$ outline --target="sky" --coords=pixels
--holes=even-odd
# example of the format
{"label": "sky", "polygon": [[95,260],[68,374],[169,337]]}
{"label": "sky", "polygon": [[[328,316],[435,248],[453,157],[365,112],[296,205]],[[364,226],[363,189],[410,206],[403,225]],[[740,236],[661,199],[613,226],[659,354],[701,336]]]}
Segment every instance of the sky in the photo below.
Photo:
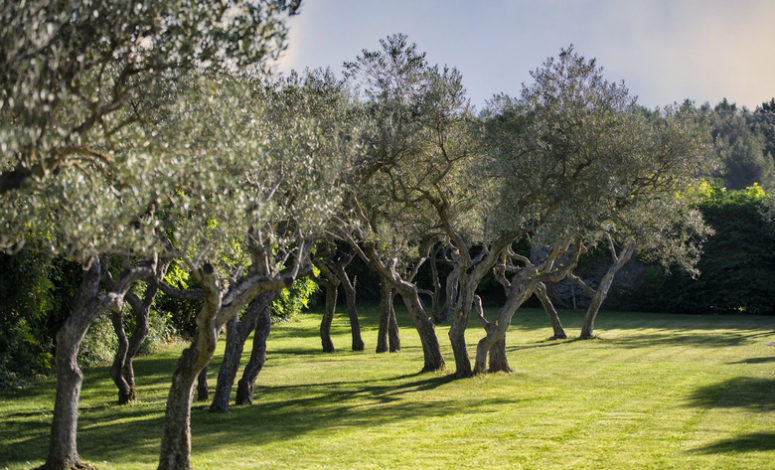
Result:
{"label": "sky", "polygon": [[289,46],[275,66],[281,72],[308,67],[329,67],[338,73],[343,62],[355,59],[362,49],[375,50],[379,48],[379,40],[391,34],[403,33],[423,51],[431,64],[455,66],[461,72],[472,103],[480,109],[493,94],[502,93],[517,96],[523,84],[531,81],[530,72],[571,43],[582,56],[596,59],[608,81],[623,81],[640,104],[652,108],[690,99],[699,105],[708,102],[714,105],[723,99],[752,109],[775,96],[775,0],[347,0],[303,0],[300,14],[290,19]]}

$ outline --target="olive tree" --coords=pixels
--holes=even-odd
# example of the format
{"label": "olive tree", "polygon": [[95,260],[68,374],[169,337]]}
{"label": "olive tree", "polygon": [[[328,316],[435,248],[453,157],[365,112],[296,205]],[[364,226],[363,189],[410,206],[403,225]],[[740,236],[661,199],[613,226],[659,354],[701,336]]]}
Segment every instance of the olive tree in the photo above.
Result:
{"label": "olive tree", "polygon": [[172,2],[88,2],[35,0],[26,2],[5,2],[0,10],[3,28],[0,34],[0,219],[0,249],[14,251],[33,238],[38,246],[83,262],[86,272],[71,315],[57,336],[57,392],[49,456],[44,468],[83,467],[76,447],[77,405],[82,377],[74,358],[87,327],[102,310],[119,308],[134,281],[152,276],[162,257],[171,253],[163,232],[160,213],[170,213],[169,196],[177,193],[175,175],[191,175],[196,164],[175,165],[164,149],[171,137],[180,141],[180,134],[159,139],[158,123],[170,119],[180,98],[178,82],[193,74],[263,70],[266,57],[278,53],[285,35],[283,2],[264,1]]}
{"label": "olive tree", "polygon": [[0,8],[0,139],[0,193],[16,190],[34,179],[45,178],[66,167],[76,167],[88,173],[98,167],[117,167],[116,146],[121,142],[133,137],[139,123],[158,118],[158,103],[173,98],[175,81],[192,71],[265,69],[265,57],[277,55],[285,40],[284,11],[296,12],[298,1],[258,0],[175,1],[161,0],[142,2],[131,1],[31,0],[22,2],[4,2]]}
{"label": "olive tree", "polygon": [[165,207],[167,219],[168,249],[184,262],[201,287],[204,303],[196,319],[197,333],[190,347],[183,351],[173,378],[167,402],[159,469],[190,468],[190,412],[192,388],[197,376],[213,356],[220,329],[260,294],[288,287],[299,275],[310,270],[309,250],[315,238],[321,234],[334,210],[340,206],[341,180],[346,177],[350,141],[342,128],[348,122],[325,114],[337,112],[337,103],[346,102],[346,96],[330,74],[321,72],[302,77],[295,75],[267,86],[244,77],[205,77],[190,84],[191,90],[160,131],[164,135],[186,135],[186,141],[175,140],[163,150],[177,184]]}
{"label": "olive tree", "polygon": [[570,48],[562,51],[558,57],[549,59],[531,74],[535,82],[523,88],[520,98],[498,97],[493,103],[493,115],[488,124],[492,145],[486,163],[500,194],[501,202],[490,211],[493,224],[520,228],[535,248],[548,247],[546,259],[536,264],[525,257],[512,256],[522,267],[514,266],[515,274],[509,282],[511,291],[492,328],[486,326],[487,334],[478,345],[475,372],[484,372],[487,352],[501,341],[516,309],[542,281],[558,279],[569,273],[578,257],[596,239],[605,224],[633,213],[640,203],[653,204],[658,195],[668,194],[687,180],[692,169],[696,172],[702,155],[702,147],[697,145],[697,134],[683,125],[650,119],[639,109],[623,84],[607,82],[593,60],[587,60]]}

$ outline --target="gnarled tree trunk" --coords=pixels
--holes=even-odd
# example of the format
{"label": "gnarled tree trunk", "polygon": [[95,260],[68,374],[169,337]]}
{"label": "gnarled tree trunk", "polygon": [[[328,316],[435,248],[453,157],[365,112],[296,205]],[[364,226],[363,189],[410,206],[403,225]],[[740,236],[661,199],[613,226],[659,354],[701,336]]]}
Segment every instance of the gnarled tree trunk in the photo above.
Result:
{"label": "gnarled tree trunk", "polygon": [[435,326],[428,316],[420,299],[416,288],[407,286],[402,286],[397,288],[408,310],[420,337],[423,349],[424,357],[424,364],[422,372],[432,372],[444,369],[445,362],[441,353],[437,337],[435,333]]}
{"label": "gnarled tree trunk", "polygon": [[444,321],[448,321],[453,309],[457,302],[458,296],[458,291],[459,279],[457,269],[453,268],[451,272],[448,275],[445,282],[445,291],[444,302],[441,307],[440,316]]}
{"label": "gnarled tree trunk", "polygon": [[400,350],[400,340],[394,306],[394,301],[395,293],[389,281],[385,279],[381,278],[380,283],[380,313],[376,353],[391,351],[389,352],[395,352]]}
{"label": "gnarled tree trunk", "polygon": [[546,285],[543,283],[539,283],[536,287],[535,293],[548,317],[553,329],[553,336],[548,339],[552,340],[561,339],[566,339],[567,337],[556,309],[548,296]]}
{"label": "gnarled tree trunk", "polygon": [[236,315],[226,323],[226,344],[223,359],[218,374],[214,397],[209,410],[213,412],[227,412],[229,405],[229,399],[242,355],[245,343],[250,333],[255,327],[259,316],[269,305],[276,295],[272,293],[264,293],[252,301],[241,322]]}
{"label": "gnarled tree trunk", "polygon": [[150,331],[149,317],[151,308],[159,289],[159,284],[165,276],[168,264],[161,264],[156,274],[156,280],[148,284],[144,297],[142,301],[132,292],[128,292],[125,297],[133,312],[135,320],[135,326],[131,337],[127,338],[122,319],[122,312],[119,308],[114,310],[111,317],[112,324],[118,340],[118,347],[110,370],[110,374],[118,389],[118,404],[125,404],[136,399],[136,388],[133,369],[133,360],[139,353],[142,346]]}
{"label": "gnarled tree trunk", "polygon": [[78,402],[82,385],[83,375],[77,363],[77,356],[80,345],[89,327],[99,314],[109,308],[117,308],[133,283],[144,277],[152,275],[155,265],[155,259],[151,262],[144,262],[133,268],[124,272],[116,283],[112,283],[111,290],[102,294],[98,294],[100,280],[107,275],[99,259],[95,257],[86,271],[78,292],[75,297],[71,314],[57,333],[57,343],[55,359],[57,386],[48,457],[41,469],[91,468],[81,461],[77,449]]}
{"label": "gnarled tree trunk", "polygon": [[244,369],[242,378],[239,380],[235,403],[238,405],[252,404],[254,393],[254,387],[256,379],[266,361],[266,349],[267,339],[270,333],[271,327],[271,318],[269,306],[274,298],[274,294],[269,294],[270,298],[266,301],[257,318],[251,356]]}
{"label": "gnarled tree trunk", "polygon": [[597,315],[602,304],[606,298],[616,274],[631,258],[634,252],[634,245],[631,243],[624,247],[621,253],[617,255],[612,241],[611,244],[611,249],[613,261],[604,275],[601,280],[597,290],[592,290],[579,278],[575,275],[570,277],[590,296],[590,303],[587,309],[579,339],[590,339],[594,337],[594,326]]}
{"label": "gnarled tree trunk", "polygon": [[331,280],[327,280],[322,282],[325,293],[325,310],[321,321],[320,330],[320,335],[323,351],[331,353],[336,351],[330,335],[331,328],[336,309],[338,291],[337,284]]}
{"label": "gnarled tree trunk", "polygon": [[401,345],[399,333],[399,329],[394,306],[395,292],[391,289],[389,300],[388,332],[389,352],[397,352],[401,350]]}
{"label": "gnarled tree trunk", "polygon": [[125,404],[134,399],[133,389],[126,380],[123,373],[123,367],[127,360],[127,353],[129,344],[123,324],[123,313],[120,306],[111,312],[111,320],[114,331],[117,337],[117,347],[113,362],[109,371],[110,375],[118,389],[118,404]]}
{"label": "gnarled tree trunk", "polygon": [[338,263],[334,266],[336,277],[340,280],[342,288],[345,294],[346,301],[351,329],[352,341],[352,351],[364,351],[364,344],[362,339],[361,332],[357,310],[356,297],[356,290],[349,277],[342,263]]}

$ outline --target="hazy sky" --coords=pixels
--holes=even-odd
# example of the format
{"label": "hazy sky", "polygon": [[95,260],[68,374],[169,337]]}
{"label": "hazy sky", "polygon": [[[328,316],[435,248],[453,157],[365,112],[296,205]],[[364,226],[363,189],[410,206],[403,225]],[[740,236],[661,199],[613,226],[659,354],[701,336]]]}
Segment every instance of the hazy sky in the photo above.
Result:
{"label": "hazy sky", "polygon": [[454,66],[461,71],[472,102],[479,107],[496,92],[518,95],[522,83],[530,81],[529,71],[570,43],[585,57],[595,57],[609,80],[623,80],[642,105],[652,107],[688,99],[715,104],[723,98],[752,109],[775,95],[775,0],[381,0],[303,0],[301,14],[290,21],[290,43],[278,66],[280,71],[310,67],[329,66],[339,73],[343,61],[352,60],[362,49],[377,50],[379,39],[394,33],[404,33],[426,53],[429,62]]}

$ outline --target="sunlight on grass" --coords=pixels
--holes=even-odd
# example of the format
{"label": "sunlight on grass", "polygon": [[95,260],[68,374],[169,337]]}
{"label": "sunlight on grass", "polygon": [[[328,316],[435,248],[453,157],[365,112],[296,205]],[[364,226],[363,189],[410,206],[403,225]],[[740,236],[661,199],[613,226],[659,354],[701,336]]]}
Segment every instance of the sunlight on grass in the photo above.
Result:
{"label": "sunlight on grass", "polygon": [[[515,372],[463,380],[453,380],[451,373],[417,374],[422,365],[421,345],[404,312],[400,312],[403,351],[392,354],[375,354],[377,311],[364,308],[362,319],[367,352],[351,352],[346,316],[337,316],[333,331],[337,353],[322,354],[317,331],[320,314],[304,314],[291,323],[274,326],[268,345],[268,361],[257,382],[255,406],[233,408],[226,414],[209,414],[206,403],[196,403],[192,413],[193,462],[196,469],[236,468],[484,468],[772,468],[775,457],[775,348],[762,343],[775,340],[772,317],[742,316],[731,317],[614,313],[601,314],[599,339],[548,341],[551,331],[542,312],[533,310],[517,313],[507,341],[508,357]],[[105,469],[155,469],[167,390],[179,349],[139,359],[136,363],[139,402],[122,407],[114,404],[116,393],[105,367],[86,369],[79,424],[79,449],[83,458]],[[46,454],[53,403],[54,382],[50,380],[0,398],[0,468],[20,469],[41,463]],[[579,312],[560,312],[570,335],[578,335],[582,317]],[[437,332],[450,368],[454,365],[443,325]],[[472,352],[482,332],[473,323],[466,336]],[[210,368],[210,386],[215,387],[219,353]]]}

